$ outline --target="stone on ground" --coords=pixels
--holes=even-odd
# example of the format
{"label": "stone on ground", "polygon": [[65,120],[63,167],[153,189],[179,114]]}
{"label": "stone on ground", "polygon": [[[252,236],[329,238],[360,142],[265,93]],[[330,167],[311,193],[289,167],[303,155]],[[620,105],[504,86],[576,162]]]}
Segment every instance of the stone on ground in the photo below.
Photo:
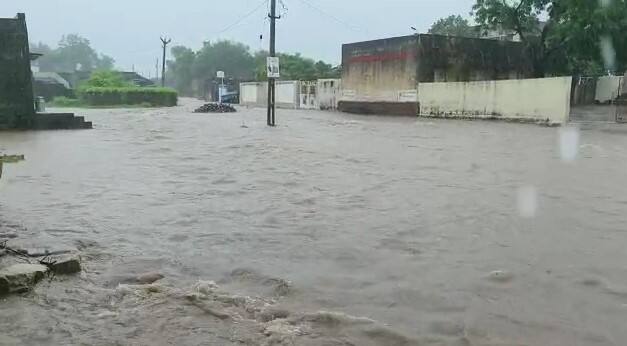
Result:
{"label": "stone on ground", "polygon": [[55,262],[50,266],[53,272],[58,275],[66,275],[73,274],[77,273],[81,271],[81,262],[79,254],[71,254],[69,255],[61,256],[57,256],[49,259],[51,262]]}
{"label": "stone on ground", "polygon": [[0,271],[0,295],[25,292],[29,290],[44,277],[48,270],[46,266],[38,264],[15,264]]}

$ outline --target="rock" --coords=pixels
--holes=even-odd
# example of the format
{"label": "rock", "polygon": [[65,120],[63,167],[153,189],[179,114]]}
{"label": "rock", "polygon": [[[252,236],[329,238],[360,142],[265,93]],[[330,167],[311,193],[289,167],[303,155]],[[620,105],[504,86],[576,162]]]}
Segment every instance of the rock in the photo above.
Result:
{"label": "rock", "polygon": [[16,264],[0,271],[0,295],[25,292],[31,289],[35,284],[41,280],[48,271],[46,266],[38,264]]}
{"label": "rock", "polygon": [[6,255],[7,254],[7,250],[5,249],[0,249],[0,257],[2,257]]}
{"label": "rock", "polygon": [[72,255],[59,256],[51,258],[49,262],[54,262],[51,266],[52,271],[58,275],[66,275],[73,274],[77,273],[81,271],[81,262],[79,254],[70,254]]}
{"label": "rock", "polygon": [[164,278],[165,277],[161,274],[154,272],[156,273],[147,273],[140,275],[136,278],[136,283],[142,285],[146,285],[151,284]]}
{"label": "rock", "polygon": [[205,104],[194,111],[194,113],[232,113],[237,111],[234,107],[228,104],[210,103],[206,104]]}

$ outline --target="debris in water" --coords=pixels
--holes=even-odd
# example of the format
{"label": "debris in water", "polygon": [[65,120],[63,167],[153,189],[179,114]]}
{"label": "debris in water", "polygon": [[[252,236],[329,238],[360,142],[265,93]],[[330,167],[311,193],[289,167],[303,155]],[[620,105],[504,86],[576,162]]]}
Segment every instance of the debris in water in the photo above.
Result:
{"label": "debris in water", "polygon": [[217,103],[208,103],[198,108],[193,112],[196,113],[233,113],[238,111],[232,106],[231,105],[222,103],[223,104]]}
{"label": "debris in water", "polygon": [[204,312],[219,319],[223,320],[228,319],[231,317],[229,314],[219,311],[211,306],[206,302],[202,301],[197,295],[191,294],[186,297],[189,302],[193,305],[197,307]]}
{"label": "debris in water", "polygon": [[203,294],[207,295],[212,294],[215,290],[219,289],[218,288],[217,284],[213,281],[198,281],[194,287],[194,291]]}
{"label": "debris in water", "polygon": [[507,283],[513,280],[514,277],[512,273],[505,271],[499,270],[491,272],[488,276],[488,280],[499,283]]}

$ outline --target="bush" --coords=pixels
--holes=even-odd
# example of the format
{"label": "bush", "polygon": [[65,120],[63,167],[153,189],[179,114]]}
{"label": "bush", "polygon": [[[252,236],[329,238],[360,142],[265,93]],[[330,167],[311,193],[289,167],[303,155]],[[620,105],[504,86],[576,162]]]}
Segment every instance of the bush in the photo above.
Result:
{"label": "bush", "polygon": [[56,97],[50,102],[50,106],[55,107],[79,107],[83,106],[83,103],[79,99],[64,97],[66,96],[58,96],[60,97]]}
{"label": "bush", "polygon": [[177,106],[178,95],[175,90],[167,88],[120,87],[84,87],[78,90],[78,94],[80,101],[89,106],[107,106],[130,105],[168,106]]}
{"label": "bush", "polygon": [[114,71],[94,71],[90,76],[90,78],[81,85],[81,88],[116,88],[131,87],[135,86],[134,84],[125,80],[120,72]]}

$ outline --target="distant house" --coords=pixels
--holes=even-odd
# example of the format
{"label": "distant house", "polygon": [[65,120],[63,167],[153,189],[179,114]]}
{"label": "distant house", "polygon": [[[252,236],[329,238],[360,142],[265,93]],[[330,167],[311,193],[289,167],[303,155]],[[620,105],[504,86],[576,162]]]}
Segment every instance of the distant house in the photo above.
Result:
{"label": "distant house", "polygon": [[28,33],[25,14],[20,13],[14,18],[0,18],[0,130],[7,129],[61,129],[92,128],[91,122],[85,122],[83,117],[75,117],[72,113],[60,114],[36,113],[35,109],[33,85],[33,75],[30,63],[42,55],[38,54],[31,54],[29,50]]}
{"label": "distant house", "polygon": [[57,73],[51,72],[33,72],[33,80],[35,95],[37,97],[44,97],[45,101],[50,101],[57,97],[63,96],[66,97],[73,97],[74,93],[68,81],[66,80]]}
{"label": "distant house", "polygon": [[121,72],[122,76],[126,81],[131,82],[135,85],[141,87],[152,87],[156,86],[154,82],[150,79],[146,78],[135,72]]}
{"label": "distant house", "polygon": [[[521,42],[521,37],[516,31],[507,29],[493,29],[485,30],[480,27],[482,26],[475,26],[474,28],[479,34],[479,38],[506,41],[517,42]],[[544,28],[548,23],[540,21],[536,29],[537,34],[541,33]]]}
{"label": "distant house", "polygon": [[30,65],[31,56],[29,50],[27,37],[27,28],[24,14],[18,14],[16,18],[0,18],[0,129],[17,127],[23,118],[34,115],[34,108]]}

